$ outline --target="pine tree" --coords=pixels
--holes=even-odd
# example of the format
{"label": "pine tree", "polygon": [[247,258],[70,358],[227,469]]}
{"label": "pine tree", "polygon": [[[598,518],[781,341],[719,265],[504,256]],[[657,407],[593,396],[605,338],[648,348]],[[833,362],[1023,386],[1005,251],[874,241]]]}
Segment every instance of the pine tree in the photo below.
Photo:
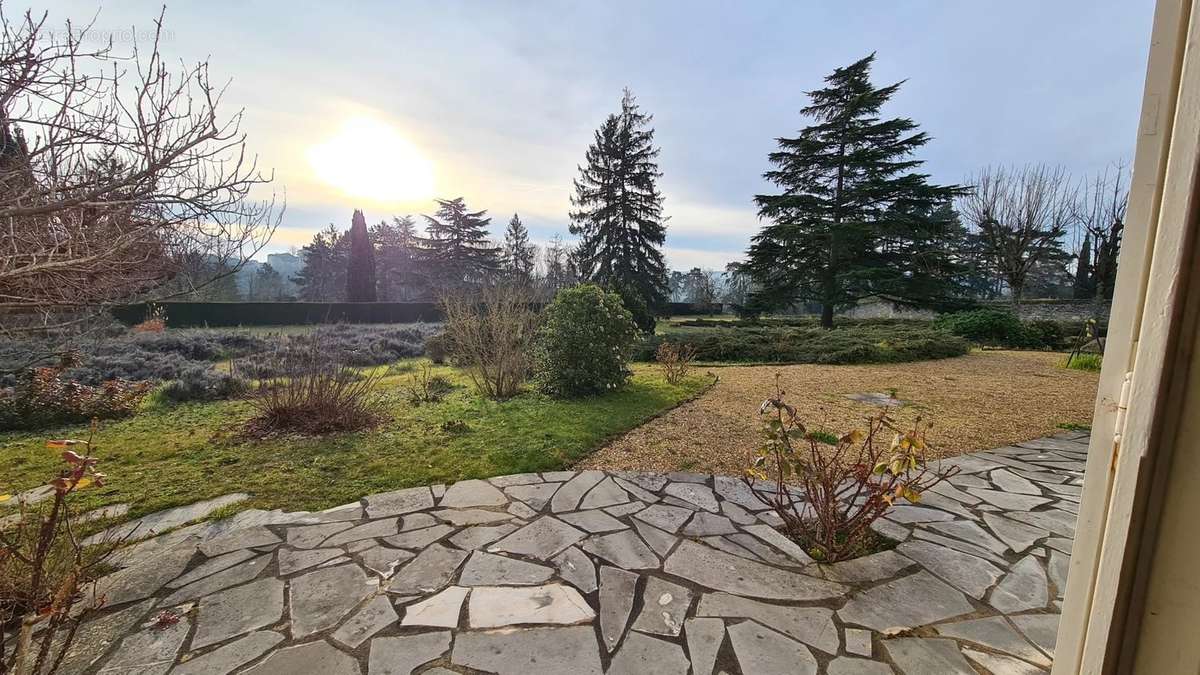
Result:
{"label": "pine tree", "polygon": [[376,274],[379,299],[396,302],[409,302],[422,298],[425,284],[420,263],[415,225],[411,216],[393,217],[391,223],[383,221],[371,228],[370,235],[376,251]]}
{"label": "pine tree", "polygon": [[580,276],[619,293],[641,328],[647,331],[653,330],[655,319],[654,310],[667,301],[667,273],[661,249],[665,241],[665,225],[662,213],[662,196],[655,183],[662,175],[656,163],[660,150],[653,145],[652,115],[641,112],[631,92],[625,89],[620,112],[609,116],[596,132],[574,185],[570,232],[580,237],[577,255]]}
{"label": "pine tree", "polygon": [[285,299],[285,288],[283,276],[269,263],[263,263],[254,274],[253,288],[250,299],[255,300],[280,301]]}
{"label": "pine tree", "polygon": [[503,253],[503,271],[511,278],[523,283],[528,283],[533,276],[536,252],[535,248],[529,241],[527,230],[515,212],[506,229]]}
{"label": "pine tree", "polygon": [[423,262],[427,267],[433,288],[439,292],[482,283],[500,270],[500,248],[494,246],[488,238],[487,226],[491,223],[485,211],[469,212],[462,197],[450,200],[437,200],[439,207],[435,217],[424,216],[427,221],[427,237],[421,240]]}
{"label": "pine tree", "polygon": [[331,223],[326,229],[314,235],[312,243],[303,247],[302,252],[305,267],[291,279],[300,287],[299,294],[302,300],[313,302],[329,302],[343,300],[345,296],[348,246],[348,238],[342,235]]}
{"label": "pine tree", "polygon": [[[826,87],[808,93],[810,104],[801,111],[817,123],[802,129],[795,138],[778,138],[778,150],[768,155],[773,168],[763,176],[782,190],[779,194],[755,196],[760,216],[771,221],[752,239],[746,266],[758,288],[750,301],[758,309],[785,307],[800,301],[816,301],[822,306],[821,325],[832,328],[834,311],[873,295],[912,305],[939,304],[949,282],[945,275],[945,247],[929,247],[949,225],[947,209],[937,208],[962,192],[961,187],[929,185],[927,175],[914,171],[923,163],[910,157],[930,140],[910,118],[879,119],[880,108],[897,92],[900,83],[876,89],[868,76],[874,54],[826,76]],[[914,280],[911,271],[918,263],[927,273]],[[920,262],[909,259],[918,250],[922,256]]]}
{"label": "pine tree", "polygon": [[354,210],[352,217],[352,224],[348,234],[349,248],[346,277],[346,297],[348,302],[375,302],[377,298],[376,273],[374,251],[362,210]]}

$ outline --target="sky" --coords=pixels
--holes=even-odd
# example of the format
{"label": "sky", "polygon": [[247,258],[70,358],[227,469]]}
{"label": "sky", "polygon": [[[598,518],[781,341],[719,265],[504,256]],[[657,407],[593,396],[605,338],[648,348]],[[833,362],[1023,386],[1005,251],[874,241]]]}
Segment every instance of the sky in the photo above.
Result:
{"label": "sky", "polygon": [[[434,213],[433,197],[464,197],[471,209],[488,209],[496,238],[516,211],[538,244],[567,231],[573,180],[596,127],[618,108],[624,86],[654,118],[667,226],[665,253],[673,269],[714,268],[739,258],[760,226],[752,197],[772,188],[761,178],[777,137],[793,135],[808,122],[798,113],[827,73],[875,51],[874,83],[906,82],[883,113],[911,117],[934,138],[918,156],[937,182],[961,183],[988,164],[1050,163],[1080,176],[1133,157],[1154,0],[950,0],[725,2],[696,0],[578,1],[281,2],[211,0],[167,5],[163,52],[176,60],[208,59],[213,79],[230,82],[219,112],[243,111],[248,150],[275,173],[274,189],[288,202],[282,224],[266,253],[303,245],[330,222],[347,229],[353,208],[362,208],[369,223],[404,214]],[[93,19],[97,35],[114,34],[118,51],[153,25],[161,0],[58,0],[47,6],[52,24]]]}

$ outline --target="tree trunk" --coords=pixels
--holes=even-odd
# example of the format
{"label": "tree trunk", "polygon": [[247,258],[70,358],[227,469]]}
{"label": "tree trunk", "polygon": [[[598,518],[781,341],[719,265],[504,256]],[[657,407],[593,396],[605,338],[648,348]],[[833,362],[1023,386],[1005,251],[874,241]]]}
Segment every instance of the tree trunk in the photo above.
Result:
{"label": "tree trunk", "polygon": [[834,305],[829,302],[822,303],[822,311],[820,323],[821,327],[827,329],[832,329],[834,326],[833,322],[834,312]]}

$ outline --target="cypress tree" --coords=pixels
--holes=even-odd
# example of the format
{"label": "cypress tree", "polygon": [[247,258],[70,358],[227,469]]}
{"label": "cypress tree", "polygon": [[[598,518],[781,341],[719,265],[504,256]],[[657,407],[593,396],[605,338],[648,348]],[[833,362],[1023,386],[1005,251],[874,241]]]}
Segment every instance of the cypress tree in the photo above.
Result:
{"label": "cypress tree", "polygon": [[349,233],[349,253],[346,277],[346,297],[349,302],[375,302],[377,298],[374,250],[369,234],[364,216],[361,210],[355,210],[352,217],[352,223]]}
{"label": "cypress tree", "polygon": [[620,112],[609,116],[596,132],[574,185],[570,232],[580,237],[576,255],[582,280],[594,282],[619,293],[640,327],[646,331],[653,331],[655,319],[654,310],[667,301],[667,269],[660,249],[665,241],[665,225],[662,210],[663,198],[655,183],[662,175],[656,163],[660,150],[653,145],[652,115],[641,112],[631,92],[625,89]]}
{"label": "cypress tree", "polygon": [[946,248],[926,245],[954,227],[954,210],[942,207],[963,191],[960,187],[929,185],[928,176],[914,170],[923,163],[911,156],[931,139],[910,118],[879,119],[880,108],[896,93],[902,83],[876,88],[869,82],[874,53],[825,77],[826,87],[808,93],[811,102],[801,113],[815,121],[793,138],[777,138],[778,150],[768,155],[773,168],[763,175],[782,192],[755,196],[760,217],[769,221],[752,240],[746,267],[758,288],[749,302],[757,309],[786,307],[799,302],[818,302],[822,308],[821,325],[832,328],[834,311],[872,295],[917,306],[941,304],[953,278]]}
{"label": "cypress tree", "polygon": [[1090,233],[1086,233],[1078,255],[1072,293],[1073,299],[1089,299],[1094,297],[1096,291],[1092,276],[1091,251],[1092,247]]}
{"label": "cypress tree", "polygon": [[529,242],[527,230],[515,212],[506,229],[503,254],[503,267],[506,274],[513,279],[523,282],[529,282],[532,278],[535,262],[536,251],[533,245]]}
{"label": "cypress tree", "polygon": [[462,197],[450,200],[436,200],[439,205],[436,217],[424,216],[427,222],[427,238],[421,239],[423,263],[428,270],[434,290],[443,291],[482,283],[500,270],[500,249],[489,241],[487,227],[491,223],[486,211],[469,212]]}

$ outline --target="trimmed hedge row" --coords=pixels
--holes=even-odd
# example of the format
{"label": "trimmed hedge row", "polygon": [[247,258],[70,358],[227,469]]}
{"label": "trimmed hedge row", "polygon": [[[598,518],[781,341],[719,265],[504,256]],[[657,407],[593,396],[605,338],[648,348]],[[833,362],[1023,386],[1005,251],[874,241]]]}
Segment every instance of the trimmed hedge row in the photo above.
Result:
{"label": "trimmed hedge row", "polygon": [[[347,323],[385,324],[396,323],[438,322],[444,319],[440,309],[435,302],[384,302],[362,303],[336,302],[167,302],[156,305],[163,309],[168,327],[206,327],[264,326]],[[149,307],[146,303],[114,306],[111,311],[117,320],[127,325],[133,325],[147,319]]]}

